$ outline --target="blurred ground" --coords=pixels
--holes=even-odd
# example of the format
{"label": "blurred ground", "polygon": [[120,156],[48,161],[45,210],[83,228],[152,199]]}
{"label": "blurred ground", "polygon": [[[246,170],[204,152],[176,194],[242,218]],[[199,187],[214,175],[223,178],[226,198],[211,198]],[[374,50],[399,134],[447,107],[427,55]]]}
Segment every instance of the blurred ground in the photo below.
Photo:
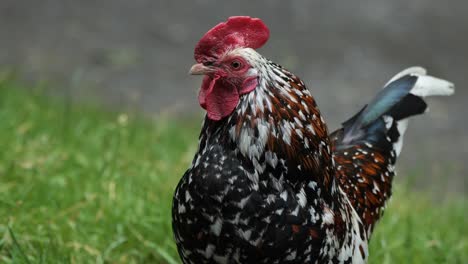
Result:
{"label": "blurred ground", "polygon": [[0,68],[15,68],[23,79],[33,80],[46,80],[56,84],[56,94],[70,96],[76,101],[96,97],[103,103],[122,109],[136,109],[151,113],[185,114],[200,110],[195,99],[200,79],[186,75],[193,61],[193,48],[199,38],[212,26],[232,15],[248,15],[262,18],[271,29],[271,40],[260,52],[303,78],[316,98],[332,130],[361,108],[391,76],[407,66],[420,65],[427,67],[432,74],[454,81],[457,87],[456,97],[430,99],[431,113],[411,122],[400,164],[400,176],[410,174],[424,175],[414,183],[423,188],[434,186],[440,191],[460,191],[466,193],[468,189],[466,178],[468,167],[464,164],[468,150],[467,122],[464,113],[468,95],[464,85],[468,67],[467,57],[468,35],[468,2],[460,1],[342,1],[224,1],[204,0],[190,1],[112,0],[90,1],[55,0],[29,1],[1,0],[0,8]]}

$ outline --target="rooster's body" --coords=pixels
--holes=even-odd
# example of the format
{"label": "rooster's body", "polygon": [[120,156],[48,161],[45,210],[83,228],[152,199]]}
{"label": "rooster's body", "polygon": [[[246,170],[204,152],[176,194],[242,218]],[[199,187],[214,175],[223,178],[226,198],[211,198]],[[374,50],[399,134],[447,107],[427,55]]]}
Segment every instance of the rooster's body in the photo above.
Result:
{"label": "rooster's body", "polygon": [[[375,223],[382,214],[386,200],[390,197],[394,163],[401,149],[402,137],[406,127],[407,117],[424,112],[426,105],[421,98],[427,95],[451,94],[452,84],[426,75],[422,68],[411,68],[394,77],[371,103],[355,116],[343,124],[343,128],[329,135],[324,121],[312,96],[300,79],[278,65],[264,58],[252,49],[261,46],[269,36],[260,20],[236,16],[212,29],[197,46],[196,53],[197,63],[191,73],[207,73],[200,93],[199,102],[207,111],[199,142],[199,149],[193,160],[192,165],[183,176],[176,190],[173,206],[173,227],[180,255],[184,263],[365,263],[367,258],[367,244]],[[229,32],[237,29],[246,30],[246,34]],[[251,32],[259,32],[260,36],[255,40]]]}

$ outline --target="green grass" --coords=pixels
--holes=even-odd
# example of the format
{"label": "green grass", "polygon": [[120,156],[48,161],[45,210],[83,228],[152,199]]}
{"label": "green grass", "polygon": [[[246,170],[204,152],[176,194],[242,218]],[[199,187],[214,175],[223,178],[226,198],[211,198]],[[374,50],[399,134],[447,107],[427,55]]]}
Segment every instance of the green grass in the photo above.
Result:
{"label": "green grass", "polygon": [[[69,105],[63,100],[45,99],[40,89],[19,89],[18,84],[0,75],[0,263],[178,263],[178,258],[172,237],[170,213],[172,193],[179,179],[189,164],[196,148],[199,125],[195,122],[174,121],[162,116],[154,120],[131,114],[107,112],[96,107]],[[404,188],[397,188],[384,219],[378,226],[370,247],[370,263],[468,263],[467,216],[467,201],[462,198],[435,203],[428,195],[410,192]]]}

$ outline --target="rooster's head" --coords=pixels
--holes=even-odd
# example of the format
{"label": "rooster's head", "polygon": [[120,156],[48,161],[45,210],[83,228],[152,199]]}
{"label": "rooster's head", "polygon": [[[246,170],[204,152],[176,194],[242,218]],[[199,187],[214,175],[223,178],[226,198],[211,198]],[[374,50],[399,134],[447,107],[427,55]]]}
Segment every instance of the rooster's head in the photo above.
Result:
{"label": "rooster's head", "polygon": [[254,90],[257,86],[260,69],[256,67],[257,61],[260,56],[254,50],[264,45],[268,39],[269,35],[269,30],[260,19],[241,16],[236,17],[231,17],[225,22],[219,24],[207,32],[198,43],[195,48],[195,59],[197,62],[190,70],[190,74],[197,75],[205,75],[198,97],[200,105],[207,111],[208,118],[215,120],[219,120],[231,114],[238,104],[241,96]]}

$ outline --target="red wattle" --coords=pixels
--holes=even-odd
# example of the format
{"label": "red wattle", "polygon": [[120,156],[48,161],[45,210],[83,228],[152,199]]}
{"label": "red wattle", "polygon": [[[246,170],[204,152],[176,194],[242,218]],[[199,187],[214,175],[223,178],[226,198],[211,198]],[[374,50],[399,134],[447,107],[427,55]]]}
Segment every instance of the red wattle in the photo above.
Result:
{"label": "red wattle", "polygon": [[210,119],[218,121],[227,116],[231,114],[238,104],[240,95],[236,87],[233,85],[216,76],[213,78],[205,75],[199,95],[199,102],[201,106],[207,111],[207,115]]}
{"label": "red wattle", "polygon": [[215,76],[215,78],[211,78],[210,76],[206,75],[205,75],[202,82],[201,88],[199,92],[199,96],[198,97],[200,106],[205,109],[206,109],[206,99],[207,95],[211,93],[214,87],[216,80],[219,79],[219,76]]}

